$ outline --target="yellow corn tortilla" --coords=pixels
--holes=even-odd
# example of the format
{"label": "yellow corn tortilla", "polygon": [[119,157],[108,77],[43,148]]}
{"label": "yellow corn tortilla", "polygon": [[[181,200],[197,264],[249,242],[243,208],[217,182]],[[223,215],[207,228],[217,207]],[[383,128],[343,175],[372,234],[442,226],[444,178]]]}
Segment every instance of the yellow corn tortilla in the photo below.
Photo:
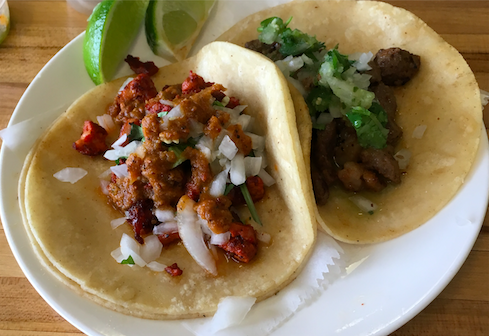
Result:
{"label": "yellow corn tortilla", "polygon": [[[44,265],[62,281],[82,294],[111,309],[138,317],[157,319],[174,319],[213,315],[220,299],[227,296],[250,296],[262,300],[274,294],[295,278],[310,254],[316,236],[316,223],[311,189],[303,184],[308,175],[304,161],[295,159],[302,156],[294,114],[294,107],[285,79],[272,62],[260,55],[229,43],[216,42],[204,47],[194,58],[162,68],[152,79],[159,90],[166,84],[182,83],[191,70],[200,75],[206,80],[222,84],[228,89],[227,93],[248,105],[246,112],[255,118],[254,124],[258,127],[257,133],[265,135],[267,155],[271,174],[277,183],[268,189],[265,198],[255,205],[264,226],[258,230],[271,234],[272,241],[269,245],[259,244],[258,254],[250,264],[240,264],[220,258],[217,277],[210,276],[192,259],[181,242],[165,248],[157,261],[167,265],[177,262],[184,275],[173,278],[165,272],[157,273],[145,268],[117,264],[110,254],[119,244],[123,232],[133,235],[128,224],[112,230],[109,221],[123,216],[108,204],[106,196],[101,193],[98,176],[114,164],[99,157],[92,158],[82,155],[72,148],[72,143],[79,138],[84,120],[95,120],[96,116],[104,114],[108,105],[112,102],[125,78],[98,86],[78,99],[52,126],[34,148],[25,164],[20,185],[20,203],[26,226],[38,255]],[[89,174],[74,184],[60,182],[52,175],[65,167],[82,167]]]}
{"label": "yellow corn tortilla", "polygon": [[[399,113],[397,121],[404,131],[403,139],[397,149],[407,148],[412,155],[409,165],[400,185],[390,187],[378,194],[365,192],[359,193],[380,206],[372,216],[362,212],[347,199],[352,195],[338,186],[330,189],[330,197],[326,205],[317,207],[319,227],[339,240],[350,243],[374,243],[392,239],[416,228],[431,218],[451,200],[463,183],[474,161],[479,144],[482,126],[482,111],[479,89],[473,74],[463,57],[420,19],[408,11],[381,2],[367,1],[317,1],[305,2],[295,1],[256,13],[242,20],[217,39],[243,45],[248,41],[258,38],[257,28],[262,20],[274,16],[281,17],[284,21],[293,16],[290,27],[315,36],[330,49],[339,43],[339,51],[344,54],[370,51],[374,54],[381,48],[399,47],[421,56],[420,72],[406,85],[395,90]],[[298,120],[300,138],[302,142],[304,155],[310,151],[310,129],[301,128]],[[412,137],[414,128],[425,124],[427,128],[421,140]]]}

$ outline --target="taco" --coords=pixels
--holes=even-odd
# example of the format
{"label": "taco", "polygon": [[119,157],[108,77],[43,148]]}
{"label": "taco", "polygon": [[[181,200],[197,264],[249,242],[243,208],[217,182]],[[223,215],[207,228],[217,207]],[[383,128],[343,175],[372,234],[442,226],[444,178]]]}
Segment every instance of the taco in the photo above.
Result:
{"label": "taco", "polygon": [[[416,228],[430,219],[448,203],[460,188],[471,168],[479,145],[482,125],[480,94],[474,75],[461,55],[421,20],[408,11],[384,3],[371,1],[295,1],[256,13],[244,19],[218,38],[244,46],[266,55],[280,65],[293,84],[302,89],[314,123],[312,129],[299,128],[306,165],[312,164],[312,182],[307,182],[315,191],[319,226],[338,240],[350,243],[374,243],[394,238]],[[398,60],[411,59],[407,67],[417,68],[418,72],[407,82],[402,74],[390,79],[388,69],[380,74],[390,97],[381,97],[381,93],[367,99],[376,90],[369,75],[365,84],[365,76],[372,73],[371,68],[388,58]],[[318,174],[327,175],[328,170],[333,172],[327,201],[319,199],[320,187],[315,179]],[[395,174],[387,175],[379,169],[371,169],[375,160],[388,162],[395,168]],[[345,161],[334,154],[349,146],[357,148],[362,145],[353,158]],[[389,139],[397,123],[397,137],[391,146],[389,155],[375,158],[372,153],[386,152]],[[380,182],[382,191],[372,192],[368,185],[369,177]],[[356,128],[366,124],[378,126],[377,133]],[[341,99],[334,103],[343,93],[358,100],[355,104]],[[320,132],[334,134],[332,143],[327,136],[318,136]],[[384,112],[389,108],[398,114],[394,118]],[[312,71],[313,76],[303,76],[308,71]],[[395,65],[391,70],[400,74]]]}
{"label": "taco", "polygon": [[[215,312],[220,299],[229,296],[247,296],[262,300],[274,294],[295,278],[311,252],[316,232],[312,192],[302,182],[308,179],[305,164],[296,158],[302,156],[295,120],[293,103],[284,77],[272,62],[260,55],[229,43],[216,42],[204,47],[194,58],[162,68],[151,78],[143,73],[132,79],[123,78],[98,86],[81,97],[55,122],[34,148],[25,163],[20,185],[20,203],[26,227],[39,256],[48,269],[62,281],[80,293],[113,310],[143,318],[168,319],[208,316]],[[87,174],[74,184],[60,182],[53,175],[67,167],[83,168]],[[227,177],[231,192],[224,197]],[[237,159],[251,163],[240,166]],[[271,176],[262,175],[264,166]]]}

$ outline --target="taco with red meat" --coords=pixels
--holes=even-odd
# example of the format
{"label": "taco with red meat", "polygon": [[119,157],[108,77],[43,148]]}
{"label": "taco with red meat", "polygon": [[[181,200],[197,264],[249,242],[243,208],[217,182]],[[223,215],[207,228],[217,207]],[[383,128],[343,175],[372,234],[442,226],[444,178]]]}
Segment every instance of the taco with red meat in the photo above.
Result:
{"label": "taco with red meat", "polygon": [[251,297],[262,300],[274,294],[296,277],[310,254],[316,232],[312,192],[304,182],[308,177],[300,146],[292,99],[283,76],[273,63],[263,56],[229,43],[216,42],[204,47],[194,58],[162,68],[153,76],[144,73],[98,86],[78,99],[51,127],[39,141],[26,161],[20,185],[20,202],[26,227],[37,252],[47,269],[76,291],[109,308],[138,317],[161,319],[189,318],[214,314],[221,298],[229,296]]}

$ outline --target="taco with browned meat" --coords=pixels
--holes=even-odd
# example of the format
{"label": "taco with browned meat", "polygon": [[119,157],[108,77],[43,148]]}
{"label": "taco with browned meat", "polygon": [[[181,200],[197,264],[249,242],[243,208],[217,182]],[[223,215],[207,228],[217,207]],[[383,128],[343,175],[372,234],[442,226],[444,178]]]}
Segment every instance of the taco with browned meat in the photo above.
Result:
{"label": "taco with browned meat", "polygon": [[479,144],[482,124],[480,93],[473,74],[462,56],[421,20],[407,11],[385,3],[370,1],[295,1],[250,15],[225,33],[218,39],[232,42],[263,54],[275,61],[292,84],[300,90],[309,108],[313,128],[299,127],[305,162],[310,168],[320,227],[337,239],[351,243],[373,243],[388,240],[414,229],[428,220],[449,202],[462,185],[474,161]]}
{"label": "taco with browned meat", "polygon": [[[52,126],[37,144],[26,161],[20,187],[20,202],[26,226],[38,254],[47,268],[63,282],[79,292],[109,308],[128,314],[145,318],[168,319],[207,316],[214,313],[220,300],[228,296],[251,297],[262,300],[274,294],[295,278],[310,254],[316,232],[312,191],[304,183],[308,177],[301,150],[294,114],[294,106],[285,79],[276,66],[265,57],[229,43],[216,42],[204,47],[194,58],[162,68],[153,76],[144,73],[98,86],[78,99]],[[151,68],[131,57],[129,61],[143,72],[152,72]]]}

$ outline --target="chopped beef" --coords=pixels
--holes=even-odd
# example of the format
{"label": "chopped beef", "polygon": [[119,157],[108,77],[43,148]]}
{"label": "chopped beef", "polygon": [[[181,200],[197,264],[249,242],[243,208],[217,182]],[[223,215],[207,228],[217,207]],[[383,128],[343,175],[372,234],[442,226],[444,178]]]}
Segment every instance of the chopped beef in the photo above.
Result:
{"label": "chopped beef", "polygon": [[380,49],[376,55],[374,61],[379,66],[383,83],[390,86],[401,86],[405,84],[419,71],[420,63],[420,57],[400,48],[390,48],[388,49]]}
{"label": "chopped beef", "polygon": [[274,61],[281,60],[285,58],[285,56],[281,54],[279,50],[281,46],[279,43],[275,42],[272,44],[265,44],[257,39],[245,43],[245,48],[258,52],[264,55]]}
{"label": "chopped beef", "polygon": [[394,183],[400,183],[400,171],[398,163],[392,155],[385,149],[381,150],[372,148],[362,150],[360,157],[362,162],[365,166],[367,168],[377,172],[388,180]]}
{"label": "chopped beef", "polygon": [[375,93],[375,95],[379,102],[386,112],[388,119],[388,123],[386,128],[389,130],[388,138],[387,139],[387,143],[395,146],[399,141],[403,134],[402,130],[395,120],[397,112],[397,104],[395,95],[394,90],[390,87],[381,82],[374,86],[371,86],[370,90]]}
{"label": "chopped beef", "polygon": [[79,152],[84,155],[93,156],[99,155],[104,153],[109,147],[105,142],[108,134],[104,128],[97,124],[91,121],[85,121],[83,127],[82,135],[77,141],[73,143],[73,148]]}
{"label": "chopped beef", "polygon": [[141,235],[151,233],[154,226],[158,222],[152,211],[153,206],[153,202],[147,199],[145,200],[136,202],[135,204],[128,209],[127,214],[128,220],[131,224],[133,226],[133,230],[135,234],[135,239],[141,244],[145,243]]}
{"label": "chopped beef", "polygon": [[316,202],[317,205],[325,205],[329,196],[329,187],[322,174],[319,169],[315,163],[311,163],[311,176],[313,185],[313,189]]}
{"label": "chopped beef", "polygon": [[365,168],[363,173],[362,178],[364,182],[364,186],[369,190],[374,192],[378,192],[382,190],[386,187],[386,183],[378,177],[378,175],[374,172],[370,170],[366,169]]}
{"label": "chopped beef", "polygon": [[157,66],[152,61],[144,62],[140,61],[140,57],[133,57],[132,55],[128,55],[125,60],[125,61],[136,74],[146,74],[150,76],[151,76],[155,75],[158,71],[159,70]]}
{"label": "chopped beef", "polygon": [[348,190],[357,192],[363,189],[363,183],[362,176],[364,172],[364,168],[362,165],[355,162],[346,162],[343,169],[338,171],[338,177],[343,184],[346,189]]}
{"label": "chopped beef", "polygon": [[325,126],[325,130],[319,130],[313,129],[313,134],[311,152],[311,164],[315,164],[321,173],[322,175],[322,179],[329,185],[333,184],[337,180],[336,173],[336,168],[333,159],[333,151],[336,144],[337,134],[337,120],[334,120]]}
{"label": "chopped beef", "polygon": [[334,158],[336,163],[339,167],[343,167],[346,162],[356,162],[359,160],[360,152],[363,150],[358,141],[356,132],[349,122],[338,122],[339,130],[337,139],[337,143],[334,149]]}
{"label": "chopped beef", "polygon": [[230,97],[230,101],[228,103],[225,107],[233,109],[234,108],[241,104],[240,103],[238,99],[234,97]]}

